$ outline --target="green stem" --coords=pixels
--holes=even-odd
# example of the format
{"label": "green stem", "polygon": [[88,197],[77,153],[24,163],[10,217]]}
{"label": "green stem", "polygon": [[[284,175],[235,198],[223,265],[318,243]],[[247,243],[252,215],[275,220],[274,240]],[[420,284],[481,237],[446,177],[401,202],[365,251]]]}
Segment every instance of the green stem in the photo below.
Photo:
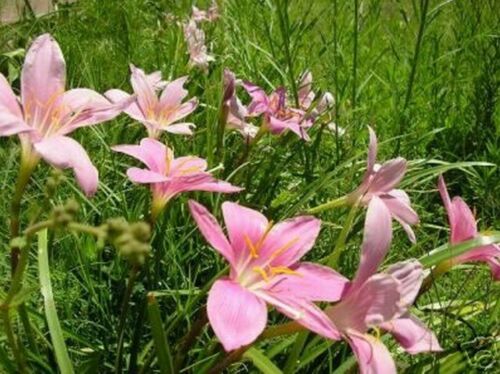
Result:
{"label": "green stem", "polygon": [[315,207],[311,208],[306,211],[306,213],[311,214],[315,214],[331,209],[343,206],[347,204],[347,195],[345,195],[333,200]]}
{"label": "green stem", "polygon": [[200,335],[203,329],[208,322],[208,317],[204,307],[202,307],[201,315],[191,327],[187,334],[182,338],[182,341],[178,349],[175,362],[176,362],[176,370],[178,371],[181,367],[184,361],[187,354],[199,335]]}
{"label": "green stem", "polygon": [[127,288],[124,295],[121,306],[121,311],[118,330],[119,340],[118,338],[117,353],[116,361],[115,363],[116,373],[119,374],[122,372],[122,364],[123,346],[125,335],[125,325],[127,318],[129,307],[129,303],[130,299],[133,289],[139,270],[135,265],[130,271]]}
{"label": "green stem", "polygon": [[161,318],[159,306],[153,293],[149,293],[147,297],[148,301],[148,315],[156,351],[161,374],[171,374],[175,372],[173,366],[172,357],[170,351],[170,349],[163,326]]}
{"label": "green stem", "polygon": [[345,223],[338,238],[333,252],[327,257],[326,262],[329,267],[335,268],[337,265],[341,255],[345,249],[346,240],[349,233],[352,227],[355,218],[357,213],[358,203],[357,201],[352,207],[349,212]]}

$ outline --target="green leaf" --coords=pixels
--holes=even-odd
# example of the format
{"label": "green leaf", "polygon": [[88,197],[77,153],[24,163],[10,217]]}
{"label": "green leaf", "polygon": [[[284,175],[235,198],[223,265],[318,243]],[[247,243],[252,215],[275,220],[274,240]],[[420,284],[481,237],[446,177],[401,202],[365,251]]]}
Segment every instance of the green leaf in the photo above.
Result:
{"label": "green leaf", "polygon": [[159,365],[161,374],[169,374],[174,373],[174,370],[172,358],[161,319],[159,306],[153,293],[149,293],[147,298],[148,300],[148,315],[151,327],[152,334]]}
{"label": "green leaf", "polygon": [[282,374],[282,371],[272,363],[272,361],[267,358],[261,351],[253,347],[252,347],[244,353],[243,357],[252,361],[255,366],[264,374]]}
{"label": "green leaf", "polygon": [[73,367],[71,362],[69,356],[62,332],[61,326],[57,314],[57,312],[53,297],[52,288],[50,278],[50,272],[48,258],[48,250],[47,229],[38,232],[38,255],[39,275],[41,291],[44,301],[44,307],[50,335],[54,349],[57,363],[61,372],[65,374],[70,374],[74,373]]}
{"label": "green leaf", "polygon": [[488,235],[483,234],[474,239],[463,242],[456,245],[446,244],[435,249],[428,254],[420,258],[419,260],[424,267],[431,267],[462,254],[474,248],[500,242],[500,232],[497,231],[493,232],[489,232]]}

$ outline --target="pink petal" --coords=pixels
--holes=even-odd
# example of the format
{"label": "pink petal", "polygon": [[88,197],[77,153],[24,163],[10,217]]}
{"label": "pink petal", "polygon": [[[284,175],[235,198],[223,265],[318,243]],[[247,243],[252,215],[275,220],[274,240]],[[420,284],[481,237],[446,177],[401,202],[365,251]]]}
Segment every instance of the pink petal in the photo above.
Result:
{"label": "pink petal", "polygon": [[188,95],[188,91],[183,87],[187,79],[187,76],[185,76],[168,83],[164,89],[160,97],[160,105],[162,108],[167,107],[173,108],[179,106],[184,98]]}
{"label": "pink petal", "polygon": [[281,294],[289,295],[290,298],[297,297],[303,298],[310,301],[323,301],[334,302],[339,300],[344,292],[345,288],[349,281],[344,277],[335,271],[328,267],[316,264],[303,262],[293,269],[296,275],[277,275],[272,279],[272,283],[265,287],[266,290]]}
{"label": "pink petal", "polygon": [[171,123],[177,122],[178,120],[182,119],[190,114],[196,109],[198,105],[198,101],[197,98],[192,98],[175,109],[168,118],[168,122]]}
{"label": "pink petal", "polygon": [[363,283],[369,276],[375,273],[382,262],[389,248],[392,237],[392,229],[390,213],[386,206],[380,198],[374,196],[371,200],[368,207],[366,216],[361,254],[360,263],[355,279],[352,283],[359,284]]}
{"label": "pink petal", "polygon": [[267,311],[266,304],[256,296],[233,281],[226,279],[220,279],[214,283],[208,295],[207,310],[209,321],[215,333],[226,351],[234,350],[252,343],[261,334],[265,327],[267,322]]}
{"label": "pink petal", "polygon": [[[137,101],[135,99],[128,107],[124,108],[124,112],[132,118],[140,122],[142,122],[146,120],[144,115],[138,105]],[[112,89],[105,92],[104,96],[108,98],[111,102],[116,103],[123,101],[131,97],[131,95],[121,90],[117,89]]]}
{"label": "pink petal", "polygon": [[326,338],[334,340],[340,340],[340,333],[330,319],[323,311],[310,301],[284,293],[277,293],[263,290],[255,291],[255,292],[259,297],[275,307],[281,313],[310,330]]}
{"label": "pink petal", "polygon": [[[164,144],[157,140],[150,138],[145,138],[140,141],[140,145],[121,145],[113,146],[112,150],[126,154],[135,158],[142,162],[152,171],[162,174],[166,174],[166,165],[167,153],[172,152]],[[173,154],[170,155],[173,159]]]}
{"label": "pink petal", "polygon": [[247,241],[250,241],[254,245],[256,245],[264,234],[268,226],[268,219],[259,212],[232,202],[224,202],[222,205],[222,211],[230,242],[232,247],[235,252],[235,258],[247,258],[251,250],[247,247]]}
{"label": "pink petal", "polygon": [[451,204],[452,216],[454,221],[450,223],[451,233],[451,242],[454,244],[474,238],[477,234],[477,226],[475,218],[471,210],[468,206],[460,197],[457,196],[453,198]]}
{"label": "pink petal", "polygon": [[393,189],[397,186],[404,176],[406,171],[406,160],[402,158],[395,158],[397,159],[390,160],[384,163],[376,172],[370,184],[369,188],[369,192],[373,194],[378,194],[388,192]]}
{"label": "pink petal", "polygon": [[63,55],[57,42],[48,34],[43,34],[35,39],[31,45],[26,55],[21,75],[21,97],[24,110],[29,112],[33,118],[38,110],[44,112],[50,110],[51,104],[65,91],[66,67]]}
{"label": "pink petal", "polygon": [[239,192],[243,190],[243,188],[238,187],[224,181],[217,180],[213,178],[212,182],[205,182],[197,185],[191,190],[195,190],[209,192],[230,193],[234,193]]}
{"label": "pink petal", "polygon": [[22,117],[19,117],[7,111],[3,111],[3,107],[0,105],[0,136],[8,136],[24,132],[28,132],[34,130],[24,122]]}
{"label": "pink petal", "polygon": [[210,245],[215,249],[232,265],[234,264],[234,255],[233,250],[216,219],[211,215],[205,207],[198,203],[192,200],[188,202],[191,214],[196,222],[200,231]]}
{"label": "pink petal", "polygon": [[380,325],[380,327],[389,332],[390,332],[399,343],[408,353],[413,354],[424,352],[436,352],[443,351],[434,333],[417,318],[412,315],[408,314],[394,320]]}
{"label": "pink petal", "polygon": [[242,85],[243,87],[248,93],[251,96],[252,100],[251,104],[247,107],[250,114],[260,114],[268,110],[268,98],[264,90],[258,86],[250,82],[243,82]]}
{"label": "pink petal", "polygon": [[411,207],[410,201],[408,195],[402,190],[398,190],[396,189],[391,191],[386,194],[378,196],[383,200],[391,214],[402,226],[407,233],[410,240],[414,243],[416,242],[415,234],[409,225],[414,225],[419,222],[419,218],[417,214]]}
{"label": "pink petal", "polygon": [[289,266],[294,264],[308,252],[310,251],[313,246],[320,231],[321,221],[311,216],[299,216],[276,224],[269,233],[263,245],[261,252],[261,257],[266,260],[272,257],[271,266]]}
{"label": "pink petal", "polygon": [[354,334],[349,334],[349,342],[358,360],[359,368],[361,374],[396,374],[397,372],[395,364],[389,351],[383,343],[370,335]]}
{"label": "pink petal", "polygon": [[415,260],[407,260],[409,261],[399,262],[390,266],[385,272],[386,273],[391,275],[400,282],[401,286],[400,290],[402,297],[402,306],[409,308],[413,303],[417,296],[424,278],[423,268],[419,261]]}
{"label": "pink petal", "polygon": [[473,249],[453,259],[454,263],[474,262],[479,261],[486,262],[490,266],[493,278],[496,280],[500,280],[500,247],[494,243],[493,245],[485,246]]}
{"label": "pink petal", "polygon": [[152,85],[150,81],[147,77],[143,70],[142,70],[132,65],[130,67],[132,73],[131,76],[131,84],[133,89],[137,96],[137,101],[143,113],[147,113],[149,111],[155,111],[158,101],[156,94],[154,85]]}
{"label": "pink petal", "polygon": [[377,153],[377,139],[376,134],[373,129],[369,126],[368,125],[369,135],[369,147],[368,151],[367,168],[367,173],[370,174],[373,172],[375,166]]}
{"label": "pink petal", "polygon": [[440,174],[438,181],[438,189],[442,199],[446,212],[447,212],[450,225],[454,222],[453,211],[451,205],[451,201],[445,182],[444,177]]}
{"label": "pink petal", "polygon": [[192,127],[193,128],[197,127],[192,123],[179,123],[175,124],[172,124],[165,127],[162,129],[167,132],[175,134],[186,135],[193,135]]}
{"label": "pink petal", "polygon": [[144,169],[136,168],[129,168],[127,171],[127,175],[129,179],[133,182],[143,184],[159,183],[168,181],[169,178],[162,174],[148,170]]}
{"label": "pink petal", "polygon": [[41,156],[45,160],[54,167],[64,169],[69,168],[73,169],[76,178],[78,183],[88,197],[95,194],[98,186],[98,171],[92,163],[83,147],[76,141],[68,137],[62,136],[55,136],[43,140],[34,144],[34,148]]}
{"label": "pink petal", "polygon": [[23,115],[16,96],[12,90],[8,82],[4,76],[0,72],[0,113],[7,112],[13,116],[18,117],[22,119]]}

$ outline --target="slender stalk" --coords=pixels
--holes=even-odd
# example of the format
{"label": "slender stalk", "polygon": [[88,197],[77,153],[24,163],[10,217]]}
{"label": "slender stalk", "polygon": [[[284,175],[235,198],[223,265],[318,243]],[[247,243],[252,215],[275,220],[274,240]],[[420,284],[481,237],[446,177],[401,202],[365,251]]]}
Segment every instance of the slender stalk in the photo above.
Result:
{"label": "slender stalk", "polygon": [[343,206],[347,204],[347,196],[343,196],[336,199],[330,201],[326,203],[320,205],[316,207],[311,208],[306,211],[306,213],[311,214],[316,214],[324,211]]}
{"label": "slender stalk", "polygon": [[357,76],[358,54],[358,39],[359,17],[359,0],[354,0],[354,22],[353,37],[354,35],[353,44],[353,56],[352,79],[352,91],[351,102],[353,114],[353,120],[355,117],[355,111],[357,103]]}
{"label": "slender stalk", "polygon": [[118,330],[119,339],[118,340],[117,351],[117,355],[115,365],[116,373],[119,374],[122,372],[122,364],[123,346],[125,334],[125,324],[127,319],[129,307],[129,303],[133,288],[139,271],[139,267],[133,266],[130,271],[129,275],[127,288],[124,295],[121,306],[121,311]]}
{"label": "slender stalk", "polygon": [[334,52],[333,50],[334,73],[334,83],[335,91],[334,95],[336,96],[335,105],[335,110],[334,117],[336,125],[335,130],[336,159],[338,165],[340,162],[340,142],[338,130],[339,122],[339,114],[340,110],[339,97],[339,86],[338,73],[339,69],[338,65],[338,30],[337,23],[338,7],[337,0],[334,0],[333,3],[333,44]]}
{"label": "slender stalk", "polygon": [[195,342],[197,338],[201,333],[208,322],[208,318],[205,307],[202,307],[201,315],[191,327],[187,334],[182,338],[181,343],[178,348],[175,363],[176,371],[180,370],[183,363],[187,354],[192,346]]}
{"label": "slender stalk", "polygon": [[211,368],[208,372],[208,374],[218,374],[220,373],[229,366],[234,363],[240,360],[243,355],[245,352],[250,346],[246,346],[231,352],[224,356],[224,358]]}
{"label": "slender stalk", "polygon": [[161,373],[164,374],[170,374],[175,372],[174,369],[170,349],[162,323],[159,306],[153,293],[149,293],[147,297],[148,303],[148,315],[151,327],[151,331],[152,333]]}
{"label": "slender stalk", "polygon": [[352,227],[355,218],[357,213],[358,203],[355,203],[352,207],[349,212],[345,223],[338,238],[333,252],[327,257],[326,261],[327,265],[333,268],[337,265],[341,255],[345,249],[345,245],[347,237]]}

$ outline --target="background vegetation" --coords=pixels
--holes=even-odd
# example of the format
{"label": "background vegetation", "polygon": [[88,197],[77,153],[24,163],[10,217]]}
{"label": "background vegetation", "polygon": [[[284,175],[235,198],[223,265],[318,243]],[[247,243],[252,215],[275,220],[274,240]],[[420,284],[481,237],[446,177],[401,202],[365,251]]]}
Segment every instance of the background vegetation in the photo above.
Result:
{"label": "background vegetation", "polygon": [[[368,123],[375,128],[382,143],[380,159],[400,155],[411,161],[411,168],[403,184],[421,217],[414,247],[398,227],[387,262],[422,255],[448,240],[446,217],[436,190],[438,172],[453,169],[445,175],[452,195],[460,195],[476,209],[481,231],[498,227],[500,139],[500,34],[500,2],[493,0],[407,0],[331,0],[311,1],[289,0],[221,0],[221,20],[205,26],[208,44],[216,58],[207,75],[190,69],[181,27],[167,13],[182,21],[189,17],[191,1],[145,0],[81,0],[44,17],[0,27],[0,70],[17,86],[23,51],[33,37],[50,31],[61,45],[68,65],[68,84],[72,87],[90,87],[101,91],[119,87],[129,91],[129,62],[149,71],[160,69],[167,79],[190,74],[189,91],[203,103],[191,118],[198,126],[195,137],[164,136],[179,154],[195,154],[207,158],[211,166],[225,165],[219,175],[246,187],[246,192],[230,198],[260,209],[277,220],[351,191],[358,184],[365,157]],[[49,238],[49,258],[56,307],[77,372],[110,372],[114,366],[117,322],[128,269],[111,248],[99,249],[93,238],[63,234]],[[440,355],[397,356],[401,371],[472,372],[499,369],[499,286],[492,283],[486,266],[467,265],[443,278],[416,305],[446,350]],[[334,121],[347,132],[339,138],[325,127],[312,130],[312,142],[304,143],[291,136],[268,138],[237,171],[234,165],[246,146],[237,133],[223,133],[218,125],[223,67],[229,67],[239,77],[253,81],[269,89],[281,85],[294,89],[297,76],[305,69],[312,70],[315,90],[333,92],[336,99]],[[173,201],[159,223],[154,240],[156,285],[163,318],[168,322],[180,317],[183,323],[168,332],[173,343],[183,336],[203,302],[188,310],[182,310],[225,265],[205,243],[188,214],[185,195]],[[123,216],[130,221],[144,219],[148,207],[149,190],[128,183],[124,173],[131,160],[110,151],[110,145],[136,142],[145,135],[144,128],[123,115],[110,123],[77,131],[76,137],[84,144],[101,174],[99,194],[89,201],[68,177],[50,203],[57,205],[75,195],[82,206],[80,215],[87,221],[98,225],[109,217]],[[288,360],[296,335],[275,344],[261,344],[262,351],[287,372],[335,372],[351,353],[343,343],[317,349],[318,338],[307,336],[299,363]],[[18,139],[0,138],[0,199],[0,215],[5,223],[0,229],[0,240],[4,249],[0,262],[0,279],[9,279],[7,216],[19,159]],[[32,292],[27,308],[34,319],[36,347],[26,347],[31,362],[41,374],[55,372],[46,364],[54,361],[43,316],[43,303],[39,292]],[[322,214],[323,229],[311,258],[318,259],[331,251],[348,210],[341,209]],[[24,202],[26,221],[42,199],[45,179],[51,169],[39,166]],[[342,273],[350,276],[355,272],[363,216],[359,217],[342,261]],[[133,307],[144,300],[145,288],[140,282],[134,291],[126,341],[133,344],[135,327],[145,318]],[[214,338],[207,328],[190,356],[188,372],[201,372],[207,363],[198,360]],[[146,323],[144,336],[139,340],[138,365],[148,360],[149,328]],[[204,193],[196,197],[215,210],[220,205],[221,196]],[[36,287],[38,269],[34,250],[27,283]],[[4,337],[0,335],[0,360],[7,372],[9,368]],[[249,363],[232,366],[233,371],[255,370]],[[130,361],[130,345],[126,344],[126,360]],[[462,162],[485,162],[473,166]]]}

